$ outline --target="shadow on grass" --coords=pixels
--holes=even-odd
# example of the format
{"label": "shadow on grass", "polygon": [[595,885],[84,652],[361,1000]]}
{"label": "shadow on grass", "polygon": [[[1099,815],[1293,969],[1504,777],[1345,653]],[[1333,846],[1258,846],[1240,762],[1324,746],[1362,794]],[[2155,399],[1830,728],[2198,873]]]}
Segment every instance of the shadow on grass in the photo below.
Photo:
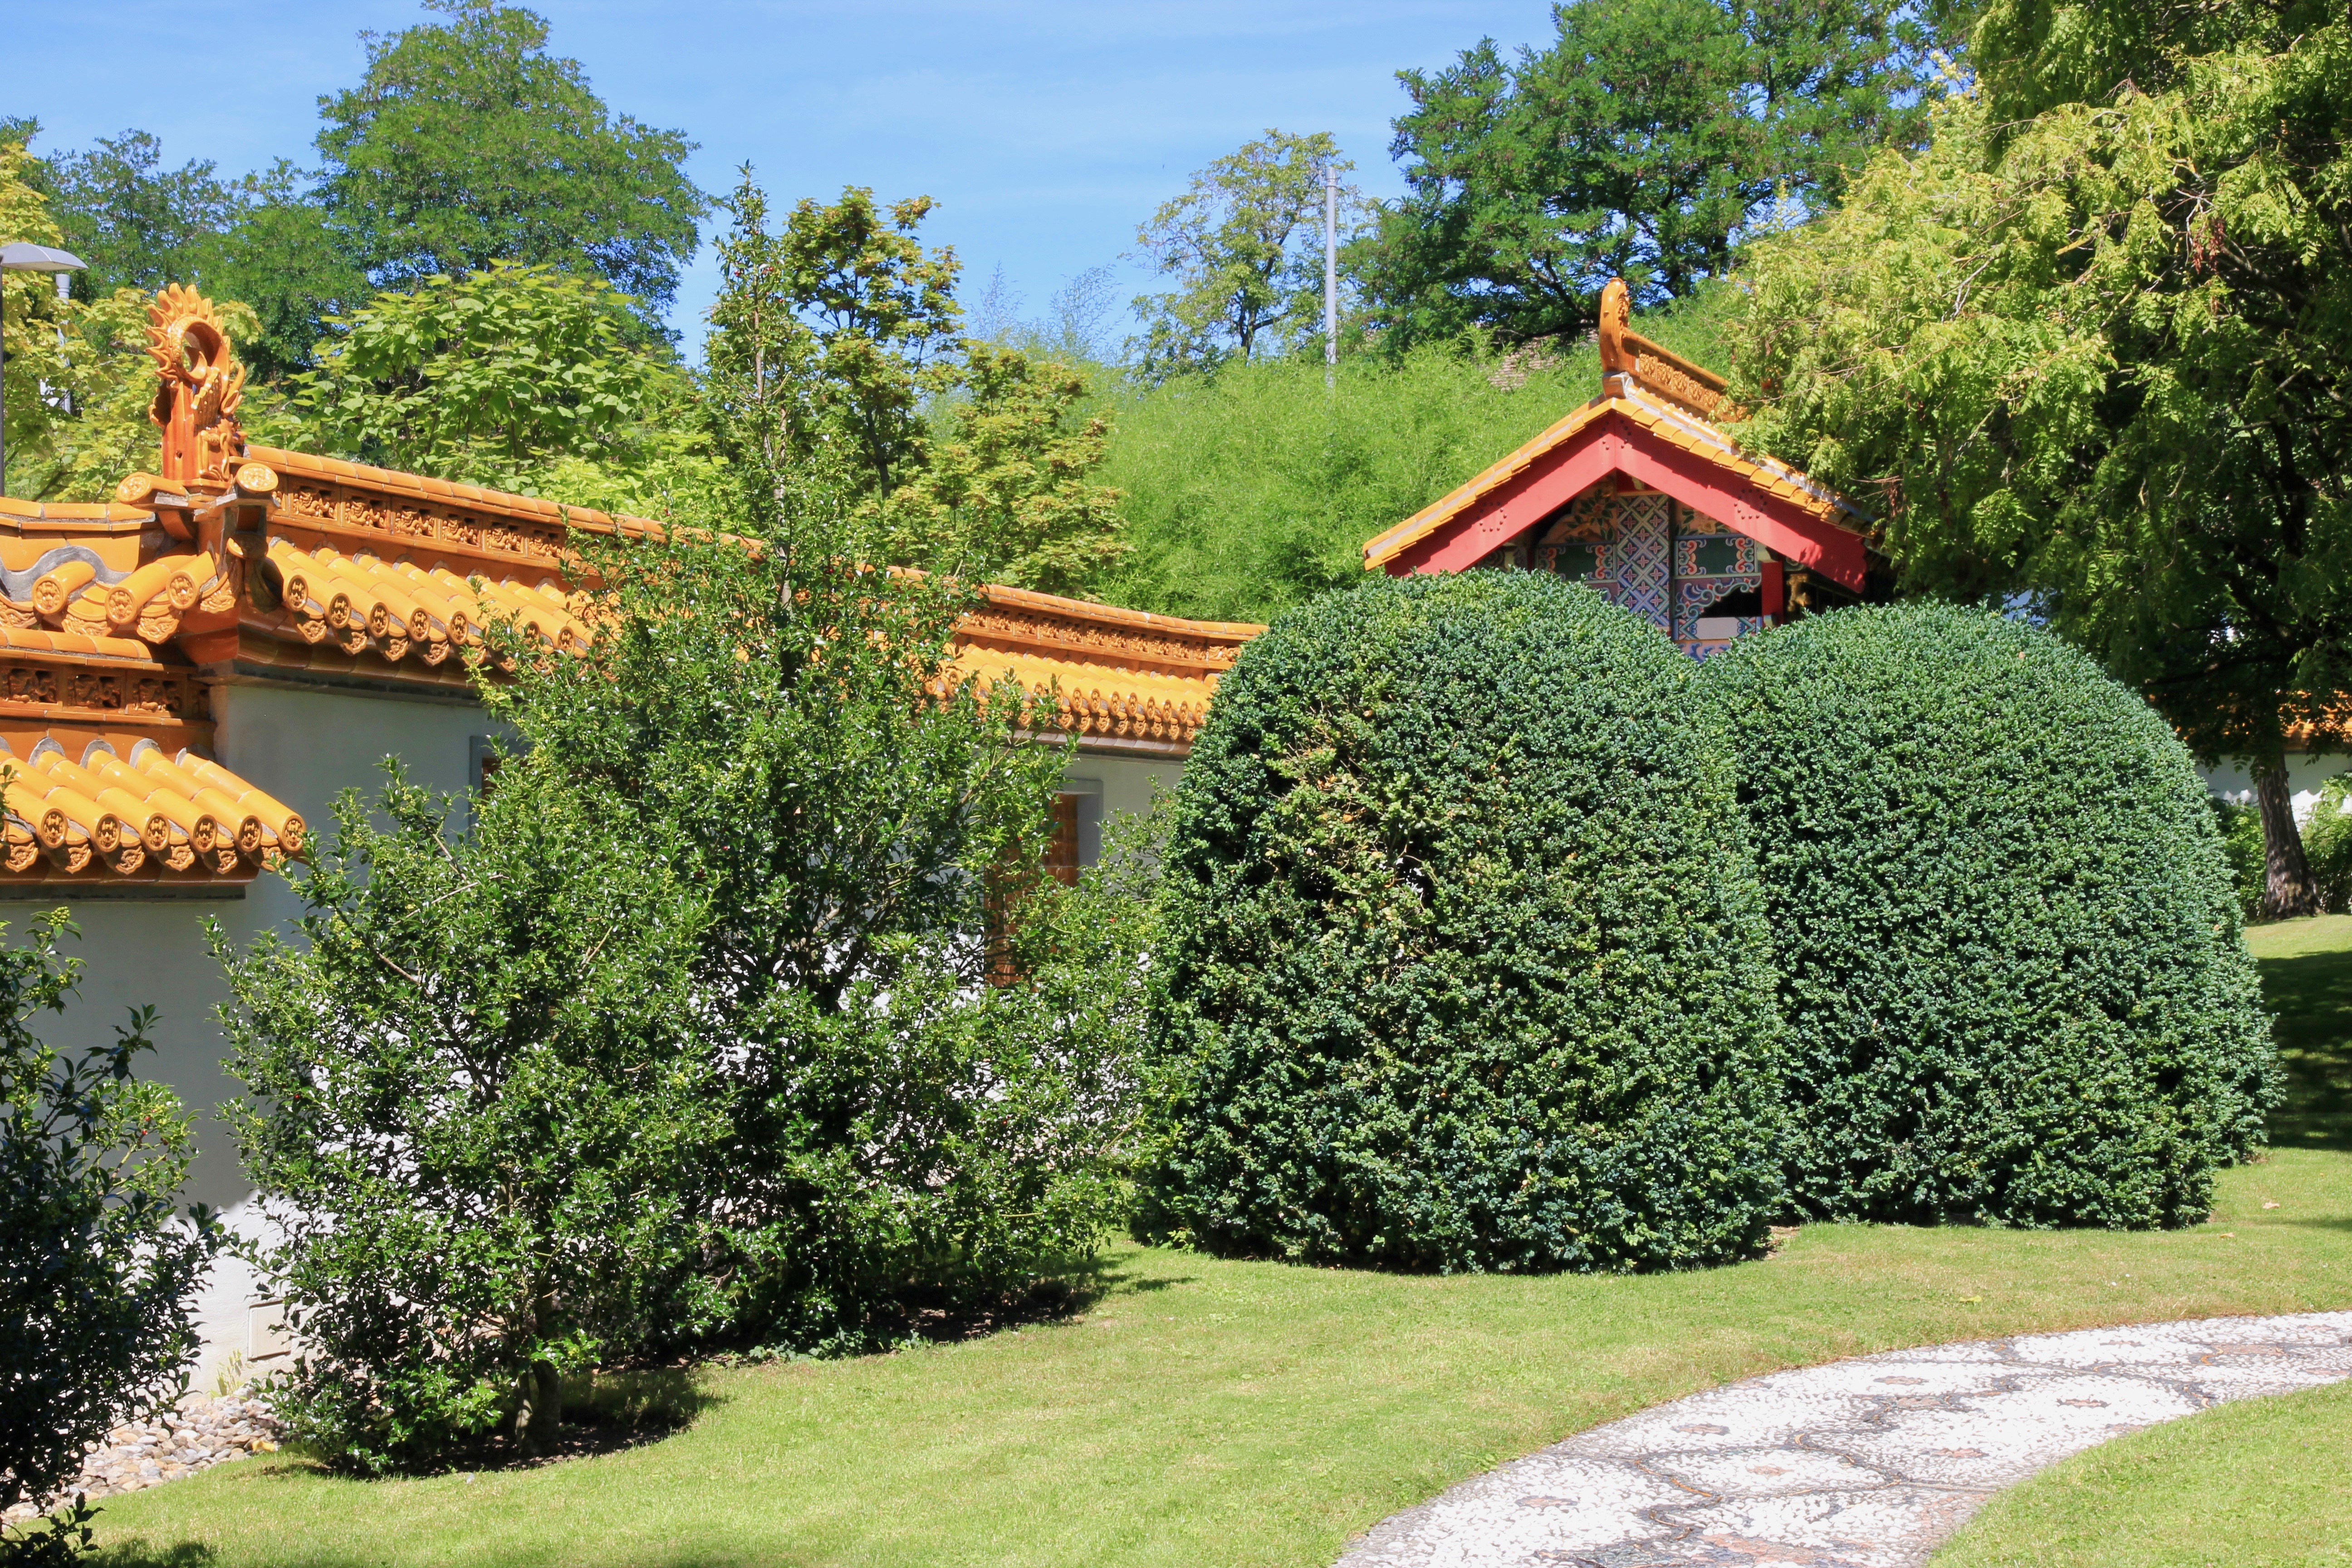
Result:
{"label": "shadow on grass", "polygon": [[2274,1147],[2352,1150],[2352,951],[2314,952],[2259,961],[2265,998],[2276,1016],[2276,1037],[2287,1080],[2287,1099],[2272,1120],[2271,1138]]}
{"label": "shadow on grass", "polygon": [[140,1541],[119,1546],[100,1547],[83,1560],[94,1568],[205,1568],[217,1560],[212,1548],[200,1542],[185,1542],[158,1549]]}

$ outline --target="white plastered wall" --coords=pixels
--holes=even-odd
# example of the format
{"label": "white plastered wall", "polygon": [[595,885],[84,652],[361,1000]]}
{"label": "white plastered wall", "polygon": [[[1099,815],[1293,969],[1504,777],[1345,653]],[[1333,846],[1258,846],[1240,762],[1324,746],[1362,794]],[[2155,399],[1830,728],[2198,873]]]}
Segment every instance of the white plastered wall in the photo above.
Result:
{"label": "white plastered wall", "polygon": [[[210,916],[239,947],[263,929],[288,932],[301,902],[285,879],[265,872],[240,899],[85,900],[65,903],[81,935],[63,949],[84,963],[79,999],[64,1016],[37,1021],[43,1037],[68,1049],[110,1040],[131,1006],[154,1005],[156,1052],[137,1063],[138,1073],[169,1084],[196,1118],[197,1155],[187,1197],[226,1212],[232,1224],[252,1224],[232,1135],[215,1112],[236,1091],[222,1065],[226,1047],[214,1011],[226,994],[219,970],[206,950],[203,923]],[[318,841],[331,832],[331,802],[347,787],[373,795],[384,782],[378,766],[388,754],[400,757],[412,781],[446,795],[471,787],[477,738],[489,732],[485,714],[471,701],[416,700],[348,690],[228,686],[213,690],[217,761],[299,812]],[[230,1352],[253,1351],[253,1278],[233,1258],[220,1265],[199,1302],[199,1318],[206,1343],[194,1384],[205,1390]],[[20,934],[27,918],[58,904],[34,897],[0,903],[0,917]]]}
{"label": "white plastered wall", "polygon": [[1104,824],[1120,814],[1140,816],[1151,810],[1156,795],[1162,804],[1171,801],[1183,770],[1182,760],[1173,757],[1139,757],[1106,752],[1089,752],[1082,748],[1066,767],[1063,789],[1081,795],[1079,817],[1079,857],[1081,865],[1092,865],[1100,856]]}
{"label": "white plastered wall", "polygon": [[[2331,779],[2352,769],[2352,755],[2338,752],[2316,756],[2294,752],[2287,756],[2288,778],[2298,819],[2306,821],[2323,786]],[[2236,802],[2246,803],[2252,801],[2253,784],[2250,771],[2242,763],[2233,761],[2200,770],[2210,791]]]}

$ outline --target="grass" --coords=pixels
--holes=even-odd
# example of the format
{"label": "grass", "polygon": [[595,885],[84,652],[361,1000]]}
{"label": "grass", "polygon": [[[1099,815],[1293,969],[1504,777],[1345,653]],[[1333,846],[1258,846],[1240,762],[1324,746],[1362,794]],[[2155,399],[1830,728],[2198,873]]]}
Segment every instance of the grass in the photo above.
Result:
{"label": "grass", "polygon": [[1935,1559],[1936,1568],[2238,1568],[2250,1564],[2294,1565],[2297,1568],[2352,1568],[2352,1384],[2339,1384],[2306,1392],[2229,1405],[2091,1449],[2000,1496]]}
{"label": "grass", "polygon": [[[1329,1563],[1351,1533],[1493,1464],[1649,1405],[1767,1371],[1906,1345],[2141,1321],[2352,1308],[2352,1142],[2342,1139],[2352,1043],[2352,918],[2262,928],[2253,937],[2290,1052],[2295,1136],[2261,1163],[2224,1173],[2211,1223],[2154,1235],[1809,1226],[1766,1260],[1708,1272],[1639,1278],[1399,1278],[1120,1247],[1107,1257],[1091,1300],[1069,1320],[885,1357],[705,1372],[693,1425],[659,1441],[541,1468],[368,1482],[329,1477],[299,1459],[252,1460],[105,1504],[99,1536],[110,1568],[344,1568],[360,1564],[549,1565],[1317,1565]],[[2126,1468],[2078,1484],[2069,1466],[2018,1504],[2048,1509],[2114,1496],[2109,1523],[2176,1516]],[[2340,1454],[2280,1438],[2278,1469],[2317,1500],[2346,1472]],[[2212,1421],[2262,1422],[2260,1404],[2161,1430],[2075,1463],[2120,1463]],[[2224,1490],[2179,1504],[2244,1541],[2229,1510],[2260,1504]]]}
{"label": "grass", "polygon": [[[1937,1568],[2197,1568],[2255,1563],[2352,1567],[2352,1384],[2337,1384],[2296,1394],[2232,1404],[2088,1450],[2000,1496],[1936,1558]],[[2284,1150],[2352,1148],[2352,916],[2327,916],[2250,928],[2246,940],[2260,963],[2288,1079],[2288,1099],[2272,1125],[2274,1144]]]}
{"label": "grass", "polygon": [[2277,1037],[2288,1078],[2288,1100],[2273,1121],[2272,1140],[2280,1147],[2352,1149],[2352,916],[2336,915],[2249,927],[2246,941],[2261,964],[2267,999],[2278,1016]]}

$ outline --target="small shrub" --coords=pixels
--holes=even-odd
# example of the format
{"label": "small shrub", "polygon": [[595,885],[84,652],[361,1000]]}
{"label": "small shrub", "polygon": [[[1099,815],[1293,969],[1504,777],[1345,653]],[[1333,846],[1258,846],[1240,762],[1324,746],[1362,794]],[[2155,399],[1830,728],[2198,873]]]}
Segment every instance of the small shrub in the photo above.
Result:
{"label": "small shrub", "polygon": [[1285,615],[1226,676],[1179,791],[1165,881],[1153,1047],[1173,1097],[1168,1137],[1148,1194],[1147,1225],[1218,1251],[1420,1270],[1652,1269],[1723,1261],[1756,1247],[1776,1200],[1777,1046],[1759,900],[1723,740],[1690,717],[1690,664],[1645,624],[1580,586],[1534,574],[1481,574],[1370,582]]}
{"label": "small shrub", "polygon": [[[2321,909],[2332,912],[2344,912],[2352,901],[2352,775],[2338,774],[2323,784],[2302,833],[2309,869],[2321,896]],[[2258,811],[2245,808],[2253,818],[2252,846],[2258,900],[2261,885],[2262,845]],[[2244,855],[2234,837],[2228,843],[2234,873]]]}
{"label": "small shrub", "polygon": [[2255,1147],[2276,1092],[2274,1056],[2227,864],[2205,790],[2180,743],[2148,705],[2050,634],[1988,613],[1942,605],[1843,610],[1749,639],[1704,666],[1700,689],[1733,726],[1777,951],[1780,1004],[1790,1032],[1791,1194],[1811,1215],[1894,1221],[2143,1226],[2192,1224],[2209,1213],[2213,1170]]}
{"label": "small shrub", "polygon": [[[198,1346],[191,1297],[220,1242],[218,1225],[202,1205],[179,1217],[174,1206],[192,1157],[189,1119],[164,1087],[131,1077],[132,1058],[148,1048],[152,1012],[137,1012],[111,1045],[68,1056],[39,1042],[28,1025],[37,1012],[63,1012],[80,966],[57,955],[58,935],[71,929],[61,910],[36,921],[24,946],[0,950],[0,1510],[48,1498],[78,1475],[86,1447],[116,1425],[177,1397]],[[75,1502],[31,1533],[0,1529],[0,1564],[68,1563],[89,1543],[90,1508]]]}
{"label": "small shrub", "polygon": [[2242,919],[2250,923],[2259,919],[2266,879],[2265,847],[2259,808],[2252,804],[2217,795],[2208,796],[2221,840],[2230,882]]}

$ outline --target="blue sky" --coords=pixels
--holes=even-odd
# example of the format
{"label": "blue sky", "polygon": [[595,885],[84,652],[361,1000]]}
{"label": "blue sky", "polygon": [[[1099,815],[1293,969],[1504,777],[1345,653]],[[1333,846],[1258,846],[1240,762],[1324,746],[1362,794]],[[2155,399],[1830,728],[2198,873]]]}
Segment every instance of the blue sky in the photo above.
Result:
{"label": "blue sky", "polygon": [[[942,203],[929,226],[966,261],[968,299],[999,268],[1027,315],[1040,316],[1068,278],[1130,250],[1137,223],[1202,165],[1268,127],[1335,132],[1372,195],[1402,188],[1387,153],[1391,121],[1405,100],[1392,76],[1401,67],[1441,65],[1485,35],[1508,45],[1539,42],[1551,34],[1549,0],[1151,0],[1126,5],[887,0],[860,5],[742,0],[676,0],[660,5],[542,0],[555,51],[579,58],[608,104],[647,123],[683,130],[701,143],[689,172],[705,189],[726,189],[747,160],[779,201],[866,184],[887,197],[926,192]],[[45,151],[72,148],[134,125],[161,136],[168,163],[209,156],[232,174],[286,155],[308,163],[319,95],[356,81],[363,64],[360,29],[395,30],[423,15],[413,0],[344,3],[37,0],[10,13],[1,112],[37,115]],[[708,262],[697,262],[673,320],[693,344],[714,283]],[[1121,301],[1150,281],[1131,263],[1115,279]]]}

